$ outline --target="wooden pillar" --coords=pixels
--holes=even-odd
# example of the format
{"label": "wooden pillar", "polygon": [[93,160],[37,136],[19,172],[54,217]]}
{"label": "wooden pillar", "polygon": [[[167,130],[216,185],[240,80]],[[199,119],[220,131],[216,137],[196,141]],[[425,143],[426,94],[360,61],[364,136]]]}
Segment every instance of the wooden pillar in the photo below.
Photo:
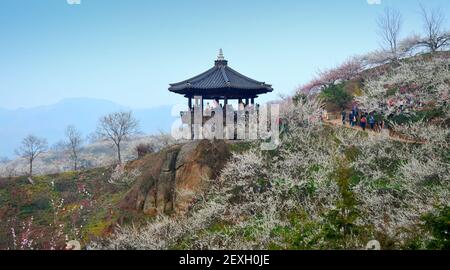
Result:
{"label": "wooden pillar", "polygon": [[228,98],[226,97],[224,97],[223,112],[224,122],[225,124],[226,114],[228,102]]}
{"label": "wooden pillar", "polygon": [[251,98],[251,104],[254,105],[255,103],[255,98]]}
{"label": "wooden pillar", "polygon": [[245,105],[248,106],[249,104],[249,98],[246,98],[246,102]]}
{"label": "wooden pillar", "polygon": [[238,100],[239,106],[242,102],[242,99],[240,97]]}
{"label": "wooden pillar", "polygon": [[192,105],[192,97],[188,97],[188,102],[189,112],[188,110],[190,122],[189,124],[190,134],[190,137],[191,141],[194,137],[193,122],[194,124]]}

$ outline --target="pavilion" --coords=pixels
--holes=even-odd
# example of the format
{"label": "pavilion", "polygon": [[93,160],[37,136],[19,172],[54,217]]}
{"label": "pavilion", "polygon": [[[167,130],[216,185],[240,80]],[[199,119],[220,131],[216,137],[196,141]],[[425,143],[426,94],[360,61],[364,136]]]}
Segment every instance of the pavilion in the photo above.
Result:
{"label": "pavilion", "polygon": [[255,104],[255,99],[262,95],[273,91],[272,86],[263,82],[257,81],[241,74],[228,66],[228,62],[223,55],[222,49],[220,49],[218,57],[213,67],[205,72],[190,79],[177,83],[170,84],[169,91],[178,94],[184,95],[188,100],[188,105],[191,111],[193,108],[192,99],[195,97],[202,97],[201,106],[203,112],[203,100],[215,100],[218,104],[222,99],[224,108],[230,100],[238,100],[239,104],[244,103],[245,106]]}

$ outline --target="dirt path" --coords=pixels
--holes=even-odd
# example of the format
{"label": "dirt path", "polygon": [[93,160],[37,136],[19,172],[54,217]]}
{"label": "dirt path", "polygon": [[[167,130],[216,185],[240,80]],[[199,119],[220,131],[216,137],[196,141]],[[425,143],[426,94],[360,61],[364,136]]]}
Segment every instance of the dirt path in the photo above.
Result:
{"label": "dirt path", "polygon": [[[367,127],[365,131],[369,136],[387,136],[391,140],[405,143],[418,144],[422,144],[422,142],[401,138],[397,136],[393,136],[389,130],[388,129],[384,129],[380,132],[375,131],[370,129],[370,125],[368,129]],[[335,119],[333,120],[326,120],[323,122],[327,125],[332,126],[342,127],[344,126],[341,119]],[[353,126],[355,127],[350,126],[348,122],[346,122],[345,128],[351,129],[363,132],[362,128],[359,126]]]}

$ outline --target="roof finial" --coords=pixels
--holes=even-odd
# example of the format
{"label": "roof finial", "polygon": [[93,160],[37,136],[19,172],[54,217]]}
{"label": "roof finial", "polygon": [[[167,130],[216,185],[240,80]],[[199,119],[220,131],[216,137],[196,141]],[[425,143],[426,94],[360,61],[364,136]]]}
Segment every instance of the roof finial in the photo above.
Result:
{"label": "roof finial", "polygon": [[223,51],[221,47],[219,50],[219,54],[217,60],[219,60],[220,61],[225,60],[223,53]]}

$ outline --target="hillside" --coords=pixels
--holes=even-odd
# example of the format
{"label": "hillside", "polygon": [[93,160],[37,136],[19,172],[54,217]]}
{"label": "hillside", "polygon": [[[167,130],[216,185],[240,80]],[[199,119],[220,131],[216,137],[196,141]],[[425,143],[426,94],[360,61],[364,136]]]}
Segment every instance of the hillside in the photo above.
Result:
{"label": "hillside", "polygon": [[[417,84],[424,83],[433,84],[433,78],[428,78],[428,82],[423,82],[419,75],[420,73],[427,74],[426,68],[435,68],[440,65],[442,73],[438,74],[441,78],[435,76],[436,81],[441,80],[445,80],[445,74],[448,69],[446,63],[450,57],[450,51],[441,51],[433,54],[426,53],[406,58],[400,59],[398,63],[388,63],[373,67],[365,67],[360,63],[353,63],[358,71],[357,73],[347,73],[339,70],[342,74],[335,75],[338,81],[332,83],[333,88],[327,91],[327,83],[320,91],[316,90],[315,92],[325,99],[325,107],[331,114],[340,114],[343,108],[348,111],[352,109],[355,104],[364,105],[360,97],[368,97],[368,92],[364,93],[364,88],[368,89],[371,82],[378,82],[383,81],[384,85],[379,87],[381,96],[378,96],[378,102],[385,102],[386,100],[394,98],[418,95],[420,88],[408,87],[408,80],[412,87],[415,81]],[[429,97],[420,96],[414,97],[417,99],[422,98],[429,99],[433,93],[429,92]],[[344,76],[350,76],[349,80],[343,80],[337,75]],[[398,82],[389,82],[389,78],[397,77]],[[373,110],[380,109],[371,105],[367,110]],[[334,72],[339,73],[335,69],[328,72]],[[438,98],[434,96],[430,100]],[[436,61],[442,61],[437,64]],[[322,92],[327,92],[326,95]],[[415,110],[416,113],[420,110]]]}
{"label": "hillside", "polygon": [[[274,151],[262,151],[257,143],[244,152],[234,155],[208,190],[198,195],[196,202],[185,216],[165,216],[139,228],[123,227],[112,237],[94,246],[105,249],[356,249],[365,249],[369,240],[377,240],[383,249],[450,249],[450,199],[450,130],[446,124],[449,117],[448,94],[450,87],[449,57],[437,57],[413,58],[362,79],[336,82],[346,87],[357,82],[359,90],[348,94],[362,112],[381,113],[394,137],[389,136],[389,132],[369,134],[361,129],[327,125],[321,121],[324,103],[316,95],[307,97],[302,95],[282,101],[282,117],[286,125],[279,148]],[[436,115],[429,111],[440,111]]]}
{"label": "hillside", "polygon": [[108,167],[58,174],[33,177],[33,185],[26,177],[10,178],[0,178],[0,249],[62,249],[68,239],[77,239],[85,246],[90,242],[110,235],[116,225],[141,224],[154,218],[155,214],[185,212],[193,199],[193,195],[204,188],[206,179],[215,177],[224,165],[229,156],[229,150],[237,147],[220,142],[199,141],[183,144],[174,145],[140,159],[129,162],[126,166]]}
{"label": "hillside", "polygon": [[411,59],[366,77],[336,82],[332,89],[345,89],[357,83],[359,91],[351,92],[351,100],[363,113],[379,113],[388,124],[381,133],[331,124],[323,120],[324,104],[320,94],[307,96],[300,94],[281,101],[281,118],[285,124],[278,149],[271,151],[261,151],[261,141],[245,142],[202,141],[168,146],[139,160],[130,160],[124,167],[102,168],[35,177],[33,183],[25,177],[0,179],[0,208],[2,248],[60,248],[67,239],[81,240],[83,248],[96,249],[317,249],[366,249],[369,240],[377,240],[383,249],[450,249],[450,137],[449,120],[450,59],[446,57],[432,57],[423,59]]}
{"label": "hillside", "polygon": [[66,237],[83,241],[104,235],[108,231],[116,216],[114,205],[118,202],[126,191],[126,187],[122,187],[110,184],[108,180],[112,172],[112,168],[101,168],[82,172],[69,172],[61,174],[41,176],[33,178],[34,185],[30,183],[26,177],[13,178],[9,179],[5,178],[0,179],[0,249],[61,249],[65,246]]}

